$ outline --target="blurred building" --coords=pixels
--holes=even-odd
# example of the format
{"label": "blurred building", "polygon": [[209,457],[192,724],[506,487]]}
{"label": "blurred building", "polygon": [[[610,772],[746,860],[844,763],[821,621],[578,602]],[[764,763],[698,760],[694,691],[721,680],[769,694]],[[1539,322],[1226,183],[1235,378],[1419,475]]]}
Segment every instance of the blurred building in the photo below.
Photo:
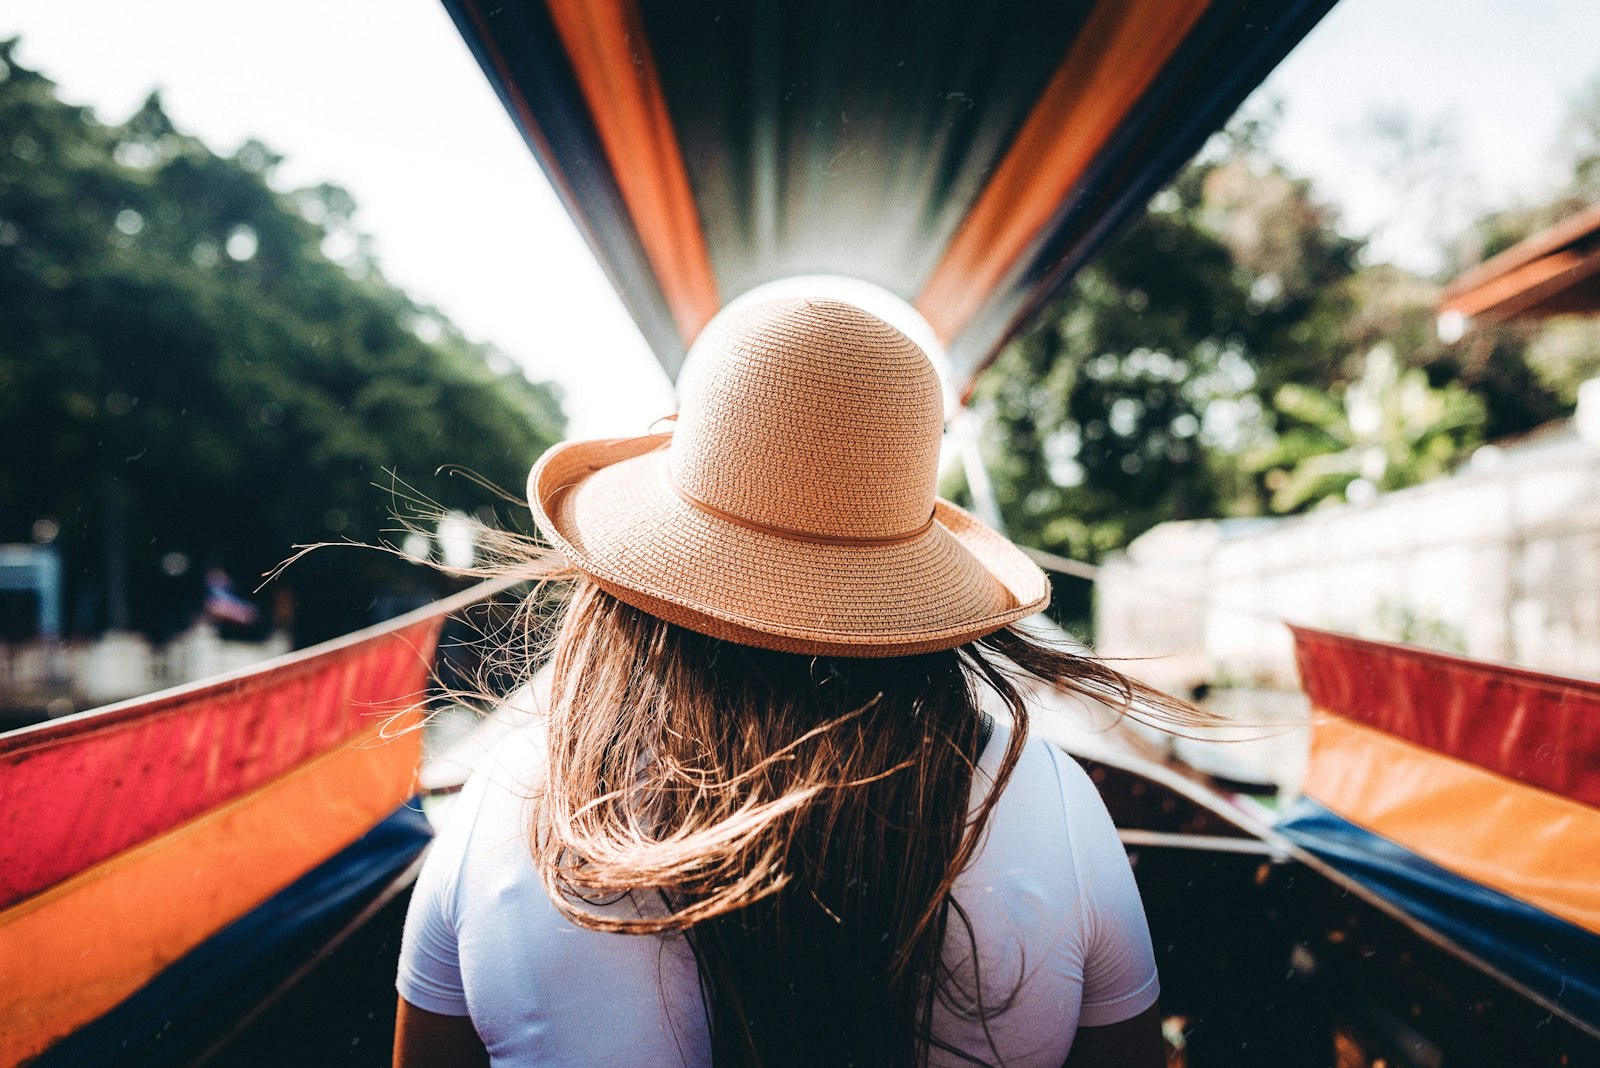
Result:
{"label": "blurred building", "polygon": [[[1096,642],[1104,655],[1149,658],[1128,666],[1155,684],[1179,693],[1202,688],[1289,690],[1297,687],[1286,621],[1417,644],[1558,673],[1600,677],[1600,378],[1582,384],[1574,417],[1480,449],[1466,467],[1449,478],[1353,504],[1288,519],[1175,523],[1155,527],[1104,567],[1097,584]],[[1466,272],[1442,291],[1438,308],[1440,337],[1450,343],[1481,326],[1510,320],[1539,321],[1565,315],[1600,315],[1600,203],[1576,212]]]}
{"label": "blurred building", "polygon": [[1151,658],[1126,665],[1136,674],[1180,694],[1201,687],[1297,689],[1290,638],[1283,621],[1417,644],[1559,673],[1600,677],[1600,379],[1585,384],[1576,416],[1510,441],[1484,447],[1452,478],[1290,518],[1170,523],[1154,528],[1103,567],[1097,586],[1096,627],[1098,649],[1106,656]]}

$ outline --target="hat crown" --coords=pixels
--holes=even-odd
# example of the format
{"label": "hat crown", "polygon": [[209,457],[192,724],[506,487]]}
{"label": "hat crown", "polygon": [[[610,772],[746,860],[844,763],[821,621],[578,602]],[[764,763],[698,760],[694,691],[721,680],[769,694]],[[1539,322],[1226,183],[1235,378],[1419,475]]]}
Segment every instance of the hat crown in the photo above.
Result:
{"label": "hat crown", "polygon": [[681,382],[681,407],[667,462],[677,487],[698,501],[751,523],[823,537],[895,539],[925,526],[934,507],[943,416],[942,390],[930,360],[915,344],[889,324],[847,303],[825,300],[784,300],[756,304],[732,313],[713,327]]}

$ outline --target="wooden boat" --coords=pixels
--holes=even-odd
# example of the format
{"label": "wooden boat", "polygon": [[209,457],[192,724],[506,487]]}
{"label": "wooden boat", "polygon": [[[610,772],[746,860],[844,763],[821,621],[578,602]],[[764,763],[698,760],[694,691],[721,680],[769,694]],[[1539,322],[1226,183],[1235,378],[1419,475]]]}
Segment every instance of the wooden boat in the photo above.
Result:
{"label": "wooden boat", "polygon": [[437,637],[445,619],[480,597],[475,592],[255,669],[0,735],[0,807],[7,829],[0,839],[0,1063],[182,1063],[201,1059],[332,944],[354,937],[401,900],[431,833],[411,799],[422,748],[414,708],[430,680]]}
{"label": "wooden boat", "polygon": [[[864,278],[916,306],[937,334],[964,389],[1026,320],[1193,153],[1328,8],[1332,0],[1081,0],[1071,3],[784,6],[565,0],[445,0],[455,22],[669,373],[676,372],[699,329],[733,297],[772,279],[827,272]],[[406,717],[426,686],[441,620],[495,591],[482,589],[250,672],[0,736],[0,891],[0,1063],[388,1063],[398,926],[427,832],[413,799],[420,744]],[[1488,866],[1465,872],[1441,863],[1427,834],[1388,850],[1346,775],[1362,731],[1462,765],[1481,757],[1382,717],[1414,712],[1433,670],[1466,676],[1461,663],[1304,632],[1300,650],[1309,692],[1325,712],[1311,804],[1277,827],[1264,826],[1195,774],[1130,755],[1087,760],[1134,857],[1161,960],[1165,1008],[1186,1065],[1515,1065],[1600,1063],[1593,923]],[[1593,720],[1600,702],[1590,685],[1502,671],[1478,692],[1483,736],[1531,741],[1516,753],[1538,764],[1548,743],[1587,785],[1522,781],[1523,763],[1472,767],[1566,802],[1592,820],[1595,734],[1530,734],[1521,715]],[[1359,701],[1373,658],[1413,657],[1412,690],[1381,689],[1392,707]],[[1429,800],[1434,830],[1474,820]],[[1560,695],[1540,706],[1518,695]]]}
{"label": "wooden boat", "polygon": [[1303,797],[1269,826],[1256,822],[1193,772],[1135,759],[1093,762],[1092,771],[1129,848],[1154,935],[1163,982],[1162,1011],[1184,1021],[1189,1065],[1574,1065],[1600,1062],[1600,886],[1593,877],[1600,790],[1600,683],[1566,679],[1410,647],[1295,628],[1301,680],[1316,712]]}

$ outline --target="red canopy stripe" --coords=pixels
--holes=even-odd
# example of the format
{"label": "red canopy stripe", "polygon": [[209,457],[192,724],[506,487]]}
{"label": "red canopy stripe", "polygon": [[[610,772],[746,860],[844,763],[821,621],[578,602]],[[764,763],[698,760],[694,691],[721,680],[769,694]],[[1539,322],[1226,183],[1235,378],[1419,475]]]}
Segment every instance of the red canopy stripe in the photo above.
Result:
{"label": "red canopy stripe", "polygon": [[1600,808],[1600,682],[1572,679],[1410,647],[1295,627],[1296,656],[1303,686],[1314,707],[1366,725],[1513,780]]}
{"label": "red canopy stripe", "polygon": [[423,697],[440,626],[454,600],[395,623],[365,632],[232,679],[185,688],[0,737],[0,807],[5,827],[0,839],[0,907],[21,901],[76,873],[256,787],[370,729]]}

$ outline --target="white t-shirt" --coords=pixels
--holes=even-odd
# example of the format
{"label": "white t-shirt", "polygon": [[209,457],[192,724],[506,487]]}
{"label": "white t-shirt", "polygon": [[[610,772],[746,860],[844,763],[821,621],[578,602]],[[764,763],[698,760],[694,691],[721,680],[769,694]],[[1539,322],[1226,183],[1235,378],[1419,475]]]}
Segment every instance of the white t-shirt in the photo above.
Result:
{"label": "white t-shirt", "polygon": [[[527,728],[507,738],[463,789],[425,863],[408,914],[396,987],[407,1002],[433,1013],[471,1017],[496,1066],[710,1065],[708,1031],[694,961],[683,939],[598,932],[574,926],[553,907],[534,869],[527,843],[531,778],[543,773],[543,731]],[[986,1023],[995,1045],[992,1050],[980,1024],[936,1006],[932,1026],[935,1036],[991,1064],[1060,1068],[1078,1026],[1102,1026],[1134,1017],[1157,1001],[1158,983],[1147,925],[1125,853],[1090,778],[1073,760],[1038,738],[1030,739],[991,819],[984,844],[953,890],[976,932],[983,989],[1002,999],[1022,982],[1015,1004]],[[982,796],[1009,742],[1006,727],[998,723],[974,776],[973,802]],[[952,920],[946,951],[950,963],[966,961],[971,949],[959,922]],[[929,1064],[963,1063],[934,1049]],[[627,898],[610,908],[633,908]]]}

